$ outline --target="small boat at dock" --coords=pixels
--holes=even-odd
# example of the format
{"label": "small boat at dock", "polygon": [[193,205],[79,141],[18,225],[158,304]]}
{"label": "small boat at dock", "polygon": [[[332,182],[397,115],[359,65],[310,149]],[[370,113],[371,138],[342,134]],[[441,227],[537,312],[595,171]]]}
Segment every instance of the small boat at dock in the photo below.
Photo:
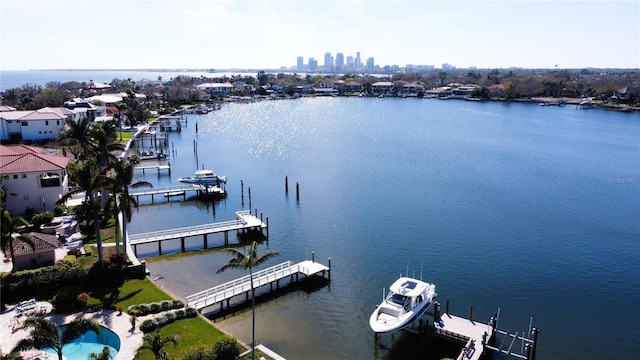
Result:
{"label": "small boat at dock", "polygon": [[435,284],[428,283],[417,279],[406,277],[400,277],[389,287],[389,293],[379,305],[375,309],[371,315],[369,321],[371,329],[377,334],[391,333],[411,325],[423,315],[433,303],[434,298],[436,297]]}

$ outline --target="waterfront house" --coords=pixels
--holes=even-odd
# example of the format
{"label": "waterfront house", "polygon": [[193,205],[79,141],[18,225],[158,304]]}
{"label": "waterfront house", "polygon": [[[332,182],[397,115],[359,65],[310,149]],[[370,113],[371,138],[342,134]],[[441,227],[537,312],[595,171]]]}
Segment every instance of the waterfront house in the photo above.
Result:
{"label": "waterfront house", "polygon": [[13,265],[13,270],[16,271],[28,269],[32,269],[44,266],[53,265],[55,261],[55,251],[59,246],[58,236],[54,235],[39,233],[30,233],[23,236],[28,237],[33,243],[33,247],[19,237],[13,242],[15,261]]}
{"label": "waterfront house", "polygon": [[10,146],[0,145],[0,176],[2,176],[2,185],[5,189],[6,199],[6,209],[14,216],[23,214],[27,208],[34,208],[36,212],[53,211],[55,207],[55,202],[62,196],[68,192],[68,175],[65,169],[70,159],[55,154],[47,153],[45,149],[26,145],[18,145]]}
{"label": "waterfront house", "polygon": [[504,90],[504,85],[502,84],[495,84],[493,85],[492,85],[487,88],[489,95],[489,97],[494,98],[498,98],[503,96]]}
{"label": "waterfront house", "polygon": [[355,81],[350,81],[346,83],[345,84],[345,88],[346,92],[361,92],[363,89],[363,85]]}
{"label": "waterfront house", "polygon": [[73,113],[62,108],[44,108],[39,110],[19,111],[6,111],[0,112],[0,141],[21,141],[26,143],[35,142],[44,142],[57,139],[60,132],[65,123],[66,119],[71,118]]}
{"label": "waterfront house", "polygon": [[424,92],[425,88],[424,84],[423,84],[419,82],[409,82],[411,83],[407,83],[402,86],[402,93],[405,94],[416,94],[420,92]]}
{"label": "waterfront house", "polygon": [[197,90],[205,91],[209,93],[211,97],[229,96],[233,90],[234,86],[228,82],[226,83],[205,83],[196,85]]}
{"label": "waterfront house", "polygon": [[393,82],[377,82],[373,84],[372,85],[372,93],[380,95],[385,94],[389,94],[393,93],[394,87],[394,86]]}
{"label": "waterfront house", "polygon": [[620,103],[625,103],[629,104],[640,99],[640,86],[628,86],[623,88],[619,89],[615,92],[614,96],[618,101]]}
{"label": "waterfront house", "polygon": [[76,121],[81,118],[85,118],[93,120],[98,116],[103,116],[107,113],[104,113],[105,109],[103,108],[102,110],[96,106],[86,99],[82,98],[75,98],[65,102],[63,106],[68,109],[73,113],[72,119]]}
{"label": "waterfront house", "polygon": [[460,85],[458,86],[453,88],[452,91],[452,96],[455,98],[464,98],[469,97],[474,90],[478,88],[478,86],[476,85]]}

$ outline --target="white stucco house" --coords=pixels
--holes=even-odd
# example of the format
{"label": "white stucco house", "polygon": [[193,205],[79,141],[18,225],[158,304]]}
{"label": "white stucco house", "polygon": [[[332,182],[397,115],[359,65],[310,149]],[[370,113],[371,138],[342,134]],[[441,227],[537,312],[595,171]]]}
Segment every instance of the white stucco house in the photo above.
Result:
{"label": "white stucco house", "polygon": [[207,92],[213,97],[218,96],[227,96],[231,94],[235,86],[227,82],[228,83],[204,83],[196,85],[196,89]]}
{"label": "white stucco house", "polygon": [[56,206],[55,202],[62,196],[68,193],[68,175],[66,171],[66,167],[70,159],[66,157],[47,153],[44,149],[32,146],[22,145],[6,146],[0,144],[0,174],[1,180],[0,185],[4,188],[6,195],[6,209],[14,216],[23,214],[27,208],[33,208],[36,212],[53,211]]}
{"label": "white stucco house", "polygon": [[59,134],[65,123],[66,119],[71,119],[74,113],[68,109],[62,108],[45,108],[37,110],[21,111],[4,111],[0,112],[0,141],[5,141],[9,140],[27,142],[42,142],[57,139]]}

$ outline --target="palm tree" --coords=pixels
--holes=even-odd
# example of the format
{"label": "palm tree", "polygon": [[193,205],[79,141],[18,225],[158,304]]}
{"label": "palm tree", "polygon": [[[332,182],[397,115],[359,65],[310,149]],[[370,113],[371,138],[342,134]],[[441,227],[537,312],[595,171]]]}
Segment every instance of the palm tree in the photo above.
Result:
{"label": "palm tree", "polygon": [[[13,243],[16,239],[12,236],[20,227],[28,225],[28,222],[23,218],[19,216],[13,218],[7,209],[2,212],[1,231],[1,247],[6,257],[7,251],[9,251],[12,263],[15,265],[15,257]],[[34,248],[33,242],[27,237],[21,237],[21,240],[25,242]]]}
{"label": "palm tree", "polygon": [[63,355],[62,350],[65,345],[71,342],[86,332],[93,331],[99,334],[101,330],[101,326],[94,320],[81,318],[77,318],[67,324],[62,331],[55,323],[40,317],[29,317],[23,321],[19,329],[31,329],[29,336],[19,341],[12,352],[18,352],[28,350],[34,348],[38,349],[47,348],[52,348],[57,352],[59,360],[63,360]]}
{"label": "palm tree", "polygon": [[168,355],[163,349],[168,343],[173,343],[176,347],[177,341],[176,337],[172,336],[168,336],[162,337],[158,329],[154,334],[148,334],[144,335],[143,339],[143,343],[140,348],[152,351],[154,355],[156,360],[163,359],[168,359]]}
{"label": "palm tree", "polygon": [[[131,222],[132,215],[131,212],[132,208],[138,208],[138,204],[135,198],[129,194],[129,188],[149,187],[153,186],[149,181],[138,181],[132,184],[135,165],[139,162],[135,160],[120,159],[112,164],[112,176],[108,180],[116,207],[116,219],[121,212],[123,215],[122,227],[123,241],[123,246],[126,250],[126,239],[127,223]],[[119,256],[119,247],[120,231],[116,230],[116,247]],[[116,220],[116,227],[118,223]]]}
{"label": "palm tree", "polygon": [[103,255],[102,240],[100,232],[100,211],[101,205],[96,193],[105,187],[105,178],[100,175],[97,165],[97,160],[92,157],[83,162],[73,162],[68,165],[67,170],[71,178],[79,185],[79,189],[71,191],[57,200],[56,204],[63,204],[74,195],[85,190],[85,204],[91,207],[91,211],[93,218],[95,235],[97,244],[98,256],[100,264],[104,264]]}
{"label": "palm tree", "polygon": [[23,359],[21,355],[17,352],[11,352],[4,354],[4,353],[0,356],[0,360],[21,360]]}
{"label": "palm tree", "polygon": [[250,283],[252,295],[252,340],[251,345],[252,355],[252,359],[255,359],[255,291],[253,283],[252,269],[257,266],[264,263],[273,257],[280,255],[279,253],[271,251],[259,256],[258,255],[258,241],[253,241],[249,247],[246,254],[235,248],[227,248],[222,250],[230,256],[229,262],[218,270],[217,273],[223,272],[228,269],[238,269],[249,270],[250,274]]}
{"label": "palm tree", "polygon": [[109,360],[113,359],[110,348],[108,346],[104,346],[102,352],[98,353],[93,353],[93,352],[89,354],[89,359],[94,360]]}
{"label": "palm tree", "polygon": [[70,119],[65,122],[65,129],[61,132],[59,137],[62,144],[67,146],[72,154],[74,155],[74,159],[81,160],[85,158],[90,151],[91,146],[90,131],[92,123],[90,119],[83,117],[76,121]]}

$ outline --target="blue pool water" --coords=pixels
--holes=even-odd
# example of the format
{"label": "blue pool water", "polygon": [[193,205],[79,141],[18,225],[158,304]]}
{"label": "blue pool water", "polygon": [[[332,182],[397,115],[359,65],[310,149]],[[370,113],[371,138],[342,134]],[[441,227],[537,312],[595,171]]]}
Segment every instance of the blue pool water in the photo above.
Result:
{"label": "blue pool water", "polygon": [[[109,346],[112,357],[115,357],[119,350],[121,342],[119,336],[109,329],[103,326],[99,335],[93,331],[86,332],[78,338],[63,347],[63,354],[67,360],[84,360],[88,359],[90,354],[93,353],[100,354],[105,346]],[[44,351],[57,356],[55,350],[46,348]],[[61,331],[64,331],[64,326],[61,326]]]}

